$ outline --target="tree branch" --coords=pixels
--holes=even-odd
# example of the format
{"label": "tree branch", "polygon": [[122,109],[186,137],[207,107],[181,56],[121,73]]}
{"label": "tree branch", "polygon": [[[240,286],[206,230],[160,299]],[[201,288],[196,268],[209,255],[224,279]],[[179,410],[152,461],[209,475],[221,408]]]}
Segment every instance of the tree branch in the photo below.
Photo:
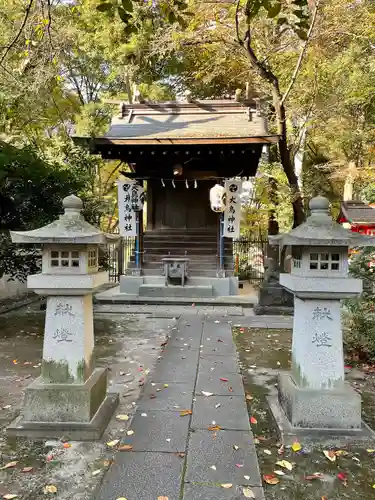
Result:
{"label": "tree branch", "polygon": [[30,0],[28,5],[26,9],[24,18],[20,28],[16,36],[10,44],[6,49],[3,55],[0,60],[0,65],[2,65],[9,52],[12,48],[17,42],[21,35],[28,19],[34,0]]}
{"label": "tree branch", "polygon": [[303,58],[305,53],[312,34],[313,29],[315,25],[316,20],[319,7],[320,0],[316,0],[313,14],[312,19],[307,35],[306,39],[304,43],[296,64],[290,83],[281,100],[281,104],[284,104],[289,95],[296,80],[300,69],[302,64]]}
{"label": "tree branch", "polygon": [[242,45],[243,41],[240,36],[239,29],[239,17],[238,19],[239,14],[240,2],[242,0],[237,0],[237,2],[235,14],[235,18],[236,34],[238,42]]}

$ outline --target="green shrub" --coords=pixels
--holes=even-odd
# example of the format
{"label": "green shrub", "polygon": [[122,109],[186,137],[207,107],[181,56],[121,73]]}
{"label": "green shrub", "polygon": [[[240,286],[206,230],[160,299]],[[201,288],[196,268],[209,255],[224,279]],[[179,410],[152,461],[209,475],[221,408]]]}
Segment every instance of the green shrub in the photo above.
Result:
{"label": "green shrub", "polygon": [[362,279],[364,286],[364,291],[360,297],[345,300],[343,304],[344,348],[347,356],[355,361],[375,363],[375,296],[373,292],[375,281],[375,247],[368,247],[357,251],[350,260],[349,269],[351,276]]}

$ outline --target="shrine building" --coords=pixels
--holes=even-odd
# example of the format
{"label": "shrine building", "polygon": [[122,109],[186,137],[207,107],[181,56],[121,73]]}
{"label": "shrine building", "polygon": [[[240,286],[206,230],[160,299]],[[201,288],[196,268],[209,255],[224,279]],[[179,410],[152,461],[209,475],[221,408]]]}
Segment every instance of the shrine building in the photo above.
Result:
{"label": "shrine building", "polygon": [[[214,212],[210,205],[210,189],[216,185],[224,185],[227,179],[239,180],[255,176],[264,146],[278,142],[278,136],[269,134],[262,104],[259,99],[243,100],[208,100],[185,102],[172,102],[124,104],[118,101],[109,101],[119,105],[120,115],[113,118],[109,131],[104,136],[95,138],[73,137],[75,143],[88,146],[92,154],[100,154],[104,159],[119,160],[130,166],[130,172],[120,171],[130,180],[134,180],[145,189],[145,214],[140,213],[135,251],[125,276],[120,277],[120,292],[126,294],[157,294],[166,284],[165,273],[169,264],[172,270],[186,264],[183,296],[189,296],[188,286],[208,286],[209,290],[198,289],[203,293],[215,295],[237,295],[237,278],[233,277],[232,238],[226,237],[231,227],[224,228],[224,215]],[[126,237],[126,230],[134,230],[129,222],[120,221],[120,234]],[[177,293],[178,286],[170,294]],[[193,297],[198,290],[192,290]],[[240,209],[235,217],[240,217]]]}

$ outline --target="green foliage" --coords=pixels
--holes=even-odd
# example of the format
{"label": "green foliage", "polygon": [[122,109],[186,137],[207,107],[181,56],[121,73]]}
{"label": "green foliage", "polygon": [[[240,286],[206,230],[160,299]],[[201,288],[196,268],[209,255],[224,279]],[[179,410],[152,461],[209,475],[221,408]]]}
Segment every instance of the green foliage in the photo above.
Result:
{"label": "green foliage", "polygon": [[9,230],[31,230],[45,225],[57,218],[62,211],[62,199],[66,196],[73,193],[80,195],[86,202],[86,214],[91,222],[96,222],[103,212],[95,201],[95,193],[91,191],[92,173],[91,169],[93,161],[86,161],[85,154],[71,146],[66,146],[62,151],[60,161],[49,161],[41,156],[35,149],[30,146],[18,148],[3,142],[0,145],[0,277],[6,274],[18,279],[25,280],[27,275],[37,270],[39,265],[39,250],[33,246],[20,248],[10,242]]}
{"label": "green foliage", "polygon": [[375,297],[374,293],[375,277],[375,247],[368,247],[357,250],[350,260],[350,265],[349,269],[352,276],[363,280],[364,286],[364,291],[360,297],[344,300],[343,324],[344,322],[344,340],[345,350],[348,355],[356,361],[375,363]]}

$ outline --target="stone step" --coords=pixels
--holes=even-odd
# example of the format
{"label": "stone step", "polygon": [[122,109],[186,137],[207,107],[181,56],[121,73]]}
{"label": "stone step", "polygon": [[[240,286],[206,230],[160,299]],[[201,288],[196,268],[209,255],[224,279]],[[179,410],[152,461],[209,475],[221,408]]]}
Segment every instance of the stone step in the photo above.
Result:
{"label": "stone step", "polygon": [[207,247],[207,248],[201,246],[197,247],[191,246],[187,247],[183,245],[176,245],[168,248],[162,248],[158,247],[152,248],[144,247],[144,251],[147,255],[147,253],[162,255],[164,254],[168,256],[169,254],[172,255],[217,255],[217,248],[211,248]]}
{"label": "stone step", "polygon": [[[144,242],[144,246],[148,248],[156,248],[161,247],[165,248],[181,246],[188,248],[193,248],[197,247],[217,249],[218,245],[216,241],[207,241],[195,240],[197,241],[175,239],[163,240],[156,239],[154,240],[149,240]],[[225,242],[225,248],[231,248],[232,244]]]}
{"label": "stone step", "polygon": [[144,285],[146,284],[140,286],[139,291],[139,297],[178,297],[191,298],[195,297],[202,298],[209,298],[213,297],[213,287],[210,285],[187,285],[183,286],[179,285]]}
{"label": "stone step", "polygon": [[[217,277],[217,268],[213,269],[194,269],[190,271],[190,277]],[[155,268],[157,269],[149,268],[142,268],[142,274],[145,276],[162,276],[161,268]],[[125,272],[126,275],[132,275],[132,269],[133,269],[130,265]],[[234,271],[226,268],[226,276],[232,276]]]}

